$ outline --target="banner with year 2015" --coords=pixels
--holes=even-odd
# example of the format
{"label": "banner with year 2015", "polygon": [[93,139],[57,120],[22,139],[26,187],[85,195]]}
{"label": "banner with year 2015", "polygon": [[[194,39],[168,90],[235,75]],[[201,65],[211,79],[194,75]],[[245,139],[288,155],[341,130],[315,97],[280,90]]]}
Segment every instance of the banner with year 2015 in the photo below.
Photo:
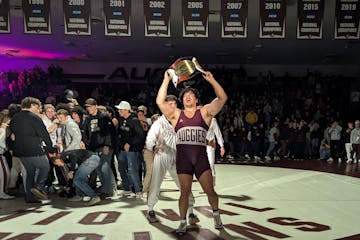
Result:
{"label": "banner with year 2015", "polygon": [[24,33],[45,34],[51,34],[50,8],[50,1],[52,0],[22,0],[22,6],[24,14]]}
{"label": "banner with year 2015", "polygon": [[105,17],[105,35],[110,36],[131,36],[131,24],[130,20],[131,10],[131,0],[103,0],[103,9]]}
{"label": "banner with year 2015", "polygon": [[260,0],[260,25],[259,38],[285,38],[286,20],[286,0]]}
{"label": "banner with year 2015", "polygon": [[10,13],[9,0],[0,0],[0,33],[10,33]]}
{"label": "banner with year 2015", "polygon": [[248,9],[248,0],[222,0],[221,7],[222,31],[222,38],[247,38]]}
{"label": "banner with year 2015", "polygon": [[325,0],[298,0],[298,10],[297,33],[297,39],[321,39],[322,37],[323,26],[324,4]]}
{"label": "banner with year 2015", "polygon": [[360,0],[336,0],[335,25],[335,39],[360,39]]}
{"label": "banner with year 2015", "polygon": [[72,35],[91,35],[91,0],[63,0],[64,23],[65,27],[65,34]]}
{"label": "banner with year 2015", "polygon": [[182,0],[183,30],[183,37],[208,37],[208,28],[209,8],[209,4],[208,0]]}
{"label": "banner with year 2015", "polygon": [[171,4],[170,6],[171,0],[158,0],[154,1],[150,0],[144,0],[145,27],[145,36],[168,37],[170,37],[170,14]]}

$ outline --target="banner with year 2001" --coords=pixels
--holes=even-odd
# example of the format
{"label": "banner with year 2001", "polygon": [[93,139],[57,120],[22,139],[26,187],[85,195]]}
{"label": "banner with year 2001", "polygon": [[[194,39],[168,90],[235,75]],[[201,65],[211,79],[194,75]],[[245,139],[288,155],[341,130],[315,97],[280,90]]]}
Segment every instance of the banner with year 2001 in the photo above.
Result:
{"label": "banner with year 2001", "polygon": [[183,37],[208,37],[208,28],[209,8],[209,4],[208,0],[182,0],[182,6],[183,28]]}
{"label": "banner with year 2001", "polygon": [[144,0],[145,27],[145,36],[166,37],[170,37],[170,14],[171,4],[170,6],[171,0],[155,0],[157,1],[149,0]]}
{"label": "banner with year 2001", "polygon": [[248,11],[248,0],[222,0],[221,7],[222,32],[222,38],[247,38]]}
{"label": "banner with year 2001", "polygon": [[10,33],[10,13],[9,0],[0,0],[0,33]]}
{"label": "banner with year 2001", "polygon": [[286,20],[286,0],[260,0],[260,27],[259,38],[285,38]]}
{"label": "banner with year 2001", "polygon": [[131,36],[131,23],[130,19],[131,11],[131,0],[103,0],[103,9],[105,17],[105,35],[110,36]]}
{"label": "banner with year 2001", "polygon": [[24,33],[45,34],[51,34],[50,8],[50,1],[52,0],[22,0],[22,6],[24,14]]}
{"label": "banner with year 2001", "polygon": [[91,35],[91,0],[63,0],[64,23],[65,27],[65,34],[72,35]]}
{"label": "banner with year 2001", "polygon": [[324,4],[325,0],[298,0],[298,10],[297,33],[297,39],[321,39],[322,37],[323,26]]}
{"label": "banner with year 2001", "polygon": [[336,0],[335,25],[335,39],[360,39],[360,0]]}

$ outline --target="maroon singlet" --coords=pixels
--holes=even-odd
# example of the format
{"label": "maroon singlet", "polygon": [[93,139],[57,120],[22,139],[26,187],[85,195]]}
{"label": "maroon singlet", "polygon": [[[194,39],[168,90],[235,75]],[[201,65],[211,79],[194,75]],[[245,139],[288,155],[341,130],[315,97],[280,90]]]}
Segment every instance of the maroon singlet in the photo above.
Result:
{"label": "maroon singlet", "polygon": [[211,169],[209,163],[207,156],[206,149],[207,142],[206,137],[208,127],[201,115],[200,109],[197,109],[193,117],[189,119],[182,110],[175,128],[177,135],[177,143],[176,147],[177,149],[176,160],[177,174],[187,174],[191,175],[195,174],[198,179],[205,170]]}

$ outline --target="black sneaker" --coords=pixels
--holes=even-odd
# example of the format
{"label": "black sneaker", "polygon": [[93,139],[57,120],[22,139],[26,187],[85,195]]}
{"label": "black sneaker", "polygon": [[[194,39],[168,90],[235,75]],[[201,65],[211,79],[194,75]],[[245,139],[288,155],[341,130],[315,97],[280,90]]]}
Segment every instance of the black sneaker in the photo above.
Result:
{"label": "black sneaker", "polygon": [[156,216],[155,212],[152,210],[150,211],[148,211],[147,216],[146,216],[149,222],[152,223],[159,222],[159,221]]}
{"label": "black sneaker", "polygon": [[31,188],[31,192],[38,198],[42,200],[48,200],[48,195],[43,191],[39,189],[34,187],[35,188]]}

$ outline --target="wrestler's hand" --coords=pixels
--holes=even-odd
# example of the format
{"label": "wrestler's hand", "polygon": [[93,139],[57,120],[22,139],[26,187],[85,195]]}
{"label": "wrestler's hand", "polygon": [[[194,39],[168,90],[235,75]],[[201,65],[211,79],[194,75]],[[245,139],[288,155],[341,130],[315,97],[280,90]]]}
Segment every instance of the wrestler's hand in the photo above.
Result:
{"label": "wrestler's hand", "polygon": [[165,81],[169,82],[171,79],[171,77],[169,73],[168,74],[168,70],[167,69],[164,73],[164,77],[163,81]]}
{"label": "wrestler's hand", "polygon": [[201,75],[208,81],[214,80],[214,78],[211,72],[207,71],[206,71]]}

